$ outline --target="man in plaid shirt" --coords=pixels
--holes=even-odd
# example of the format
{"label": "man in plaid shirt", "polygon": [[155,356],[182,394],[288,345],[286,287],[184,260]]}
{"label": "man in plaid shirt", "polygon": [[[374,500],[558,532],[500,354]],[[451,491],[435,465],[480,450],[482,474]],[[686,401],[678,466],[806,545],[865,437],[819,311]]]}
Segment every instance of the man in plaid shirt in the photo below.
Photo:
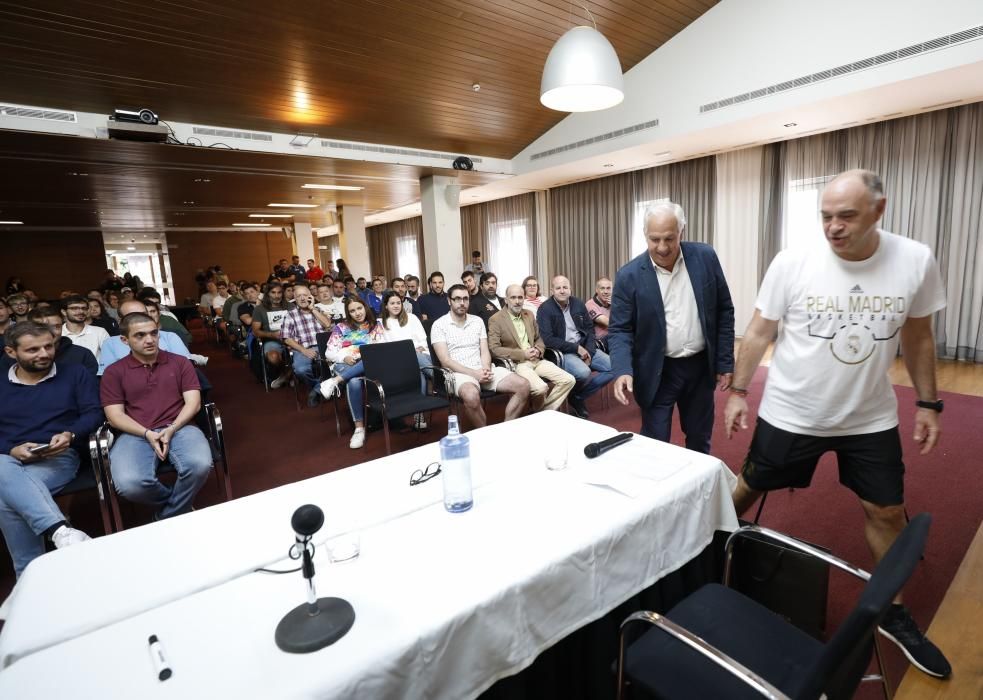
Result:
{"label": "man in plaid shirt", "polygon": [[294,300],[297,306],[290,310],[284,319],[280,332],[281,338],[285,344],[293,350],[293,369],[295,374],[312,386],[316,386],[319,380],[315,377],[311,363],[317,356],[317,346],[316,333],[330,331],[332,326],[331,320],[315,307],[315,300],[308,287],[303,284],[296,284],[294,288]]}

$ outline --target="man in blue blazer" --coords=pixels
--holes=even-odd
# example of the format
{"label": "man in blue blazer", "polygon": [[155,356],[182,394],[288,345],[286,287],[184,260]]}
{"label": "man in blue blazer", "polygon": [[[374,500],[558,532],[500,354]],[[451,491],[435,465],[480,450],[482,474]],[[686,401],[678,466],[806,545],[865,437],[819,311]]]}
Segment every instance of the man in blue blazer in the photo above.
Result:
{"label": "man in blue blazer", "polygon": [[582,418],[590,417],[585,404],[586,399],[613,380],[610,357],[596,346],[592,320],[583,301],[571,295],[570,281],[565,276],[555,276],[552,282],[552,296],[541,304],[535,317],[545,346],[563,353],[562,368],[574,376],[576,384],[568,399],[572,412]]}
{"label": "man in blue blazer", "polygon": [[626,391],[633,394],[642,411],[642,435],[665,441],[670,439],[673,407],[678,406],[687,448],[709,454],[714,417],[714,386],[718,381],[723,391],[729,386],[734,368],[734,311],[729,289],[714,250],[706,244],[680,241],[687,225],[681,206],[666,202],[647,209],[643,221],[648,250],[620,268],[616,277],[608,337],[615,381],[614,395],[623,404],[629,404]]}

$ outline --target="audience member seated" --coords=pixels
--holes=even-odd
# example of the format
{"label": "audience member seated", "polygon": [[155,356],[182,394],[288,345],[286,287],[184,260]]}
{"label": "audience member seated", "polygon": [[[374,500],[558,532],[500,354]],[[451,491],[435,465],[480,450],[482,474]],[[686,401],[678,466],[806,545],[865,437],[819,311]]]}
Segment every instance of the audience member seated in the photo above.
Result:
{"label": "audience member seated", "polygon": [[[510,360],[516,364],[515,372],[530,384],[530,410],[558,410],[575,385],[575,377],[548,360],[543,359],[545,348],[533,313],[523,308],[524,294],[521,286],[515,283],[507,288],[506,307],[492,316],[488,323],[488,346],[492,356]],[[551,390],[546,381],[552,384]]]}
{"label": "audience member seated", "polygon": [[405,281],[402,277],[397,277],[392,280],[392,290],[398,294],[404,305],[408,313],[419,317],[418,303],[407,295],[407,286]]}
{"label": "audience member seated", "polygon": [[294,284],[289,282],[283,285],[283,298],[285,307],[289,310],[295,308],[296,305],[295,300],[295,295]]}
{"label": "audience member seated", "polygon": [[213,316],[213,302],[218,293],[216,281],[210,280],[206,282],[206,291],[202,295],[199,302],[199,312],[203,318],[207,318]]}
{"label": "audience member seated", "polygon": [[307,259],[307,268],[305,276],[308,283],[318,283],[325,277],[325,271],[316,264],[314,259]]}
{"label": "audience member seated", "polygon": [[102,289],[107,292],[111,290],[118,292],[124,287],[122,280],[116,275],[115,271],[111,269],[107,269],[104,276],[104,280],[102,285]]}
{"label": "audience member seated", "polygon": [[438,271],[433,271],[428,278],[429,293],[420,296],[417,301],[421,320],[432,322],[447,314],[449,310],[449,304],[447,295],[444,291],[444,278],[442,273]]}
{"label": "audience member seated", "polygon": [[5,354],[15,362],[0,379],[0,527],[18,578],[31,561],[44,553],[44,539],[49,538],[57,549],[90,539],[84,532],[72,528],[52,497],[75,478],[80,463],[79,454],[89,436],[103,422],[96,377],[79,364],[56,363],[56,340],[47,326],[25,320],[7,331]]}
{"label": "audience member seated", "polygon": [[332,329],[331,319],[315,307],[314,299],[307,284],[297,284],[294,286],[296,307],[288,312],[281,326],[280,335],[282,342],[293,350],[292,356],[293,372],[310,386],[316,388],[320,379],[315,375],[312,363],[318,356],[317,334]]}
{"label": "audience member seated", "polygon": [[[14,322],[12,318],[12,310],[4,298],[0,297],[0,339],[2,339],[7,330],[12,327]],[[2,346],[2,342],[0,342],[0,346]]]}
{"label": "audience member seated", "polygon": [[345,289],[344,282],[340,280],[334,280],[332,282],[318,286],[317,295],[318,300],[316,307],[331,320],[333,324],[337,323],[344,319],[345,297]]}
{"label": "audience member seated", "polygon": [[5,295],[10,295],[23,292],[25,287],[23,281],[18,277],[13,276],[8,278],[5,290]]}
{"label": "audience member seated", "polygon": [[[406,285],[406,296],[415,302],[419,302],[419,278],[414,275],[406,275],[404,278]],[[416,312],[418,316],[420,314]]]}
{"label": "audience member seated", "polygon": [[119,319],[119,315],[118,310],[121,299],[119,293],[114,290],[107,290],[105,294],[106,313],[110,316],[118,323]]}
{"label": "audience member seated", "polygon": [[[186,348],[190,349],[192,340],[192,336],[190,332],[178,318],[165,306],[161,302],[161,298],[157,290],[151,287],[145,287],[138,293],[137,298],[142,301],[151,302],[157,305],[159,312],[159,324],[161,331],[176,334],[184,344]],[[195,362],[195,358],[191,357],[192,361]],[[168,346],[163,348],[167,350]]]}
{"label": "audience member seated", "polygon": [[[155,520],[190,512],[194,498],[207,479],[212,465],[212,452],[207,440],[194,421],[201,407],[201,393],[197,373],[189,360],[160,348],[158,324],[149,316],[140,312],[124,315],[121,325],[121,336],[131,352],[127,357],[107,368],[100,386],[101,400],[108,422],[120,432],[110,451],[112,477],[120,496],[134,502],[150,505],[156,509]],[[158,466],[167,458],[178,475],[173,487],[163,484],[157,476]]]}
{"label": "audience member seated", "polygon": [[[387,290],[384,295],[382,316],[385,342],[392,342],[409,339],[413,342],[417,355],[418,363],[421,368],[433,365],[428,346],[426,333],[419,318],[407,310],[408,305],[395,290]],[[426,390],[426,380],[421,378],[421,384],[424,394]]]}
{"label": "audience member seated", "polygon": [[251,332],[252,326],[254,308],[259,301],[259,289],[256,284],[247,282],[242,288],[243,300],[236,310],[240,324]]}
{"label": "audience member seated", "polygon": [[62,302],[62,313],[64,320],[62,336],[67,338],[73,343],[89,350],[98,362],[101,354],[101,346],[109,337],[108,331],[97,326],[87,324],[88,316],[88,300],[78,295],[72,295],[65,298]]}
{"label": "audience member seated", "polygon": [[347,282],[345,278],[353,276],[346,262],[343,259],[339,258],[335,261],[337,268],[337,273],[335,277],[340,277]]}
{"label": "audience member seated", "polygon": [[254,337],[258,339],[261,345],[265,360],[272,368],[282,370],[279,376],[272,381],[270,386],[275,389],[280,388],[290,380],[290,372],[285,369],[285,349],[280,340],[280,331],[283,320],[287,314],[288,310],[284,302],[283,287],[278,282],[270,285],[260,304],[255,304],[252,314],[252,330]]}
{"label": "audience member seated", "polygon": [[135,297],[134,290],[130,287],[124,286],[120,291],[120,302],[122,303],[126,301],[133,300]]}
{"label": "audience member seated", "polygon": [[471,298],[469,306],[469,313],[481,318],[487,329],[489,319],[495,314],[506,306],[505,299],[497,295],[497,276],[491,272],[486,272],[480,275],[479,293]]}
{"label": "audience member seated", "polygon": [[106,331],[109,336],[118,334],[118,322],[106,312],[106,308],[103,301],[98,298],[88,298],[87,303],[88,310],[87,317],[87,322]]}
{"label": "audience member seated", "polygon": [[493,366],[488,344],[486,328],[480,318],[467,313],[470,297],[465,286],[461,284],[454,284],[449,291],[449,313],[442,316],[433,323],[430,336],[433,349],[441,365],[454,373],[454,391],[461,400],[473,428],[487,425],[487,419],[481,404],[480,389],[512,394],[505,410],[505,421],[520,417],[528,401],[530,389],[529,383],[520,376],[501,366]]}
{"label": "audience member seated", "polygon": [[608,331],[613,290],[612,280],[602,276],[596,283],[594,296],[585,303],[588,313],[593,322],[596,341],[605,341]]}
{"label": "audience member seated", "polygon": [[348,275],[343,278],[344,283],[345,287],[345,296],[357,296],[358,292],[357,285],[355,280],[352,276]]}
{"label": "audience member seated", "polygon": [[364,296],[364,295],[369,289],[367,280],[363,277],[359,277],[356,282],[356,291],[360,298]]}
{"label": "audience member seated", "polygon": [[[122,359],[130,354],[130,350],[125,338],[120,335],[108,338],[103,343],[100,350],[99,365],[99,375],[103,375],[107,367]],[[159,339],[160,349],[191,359],[188,349],[176,334],[165,331],[159,331]],[[120,311],[123,318],[130,313],[140,313],[146,315],[148,311],[147,306],[144,302],[132,300],[121,303]],[[201,364],[207,363],[207,358],[196,356],[202,360]]]}
{"label": "audience member seated", "polygon": [[[29,314],[29,321],[45,326],[49,329],[53,336],[55,353],[54,359],[58,366],[73,365],[81,365],[95,377],[98,372],[98,363],[91,351],[62,336],[63,323],[64,319],[59,309],[53,305],[45,304],[39,304]],[[5,354],[0,357],[0,372],[7,372],[14,361],[12,357]]]}
{"label": "audience member seated", "polygon": [[465,286],[469,293],[469,295],[473,297],[480,293],[479,287],[474,273],[469,270],[465,270],[461,276],[461,281]]}
{"label": "audience member seated", "polygon": [[27,315],[30,310],[30,305],[26,296],[20,292],[7,297],[7,302],[12,314],[13,323],[15,323],[27,320]]}
{"label": "audience member seated", "polygon": [[238,319],[233,313],[233,308],[243,300],[240,291],[240,287],[246,283],[242,281],[235,283],[230,281],[228,287],[228,296],[220,311],[221,316],[228,327],[229,324],[238,325]]}
{"label": "audience member seated", "polygon": [[539,284],[537,280],[534,276],[528,276],[523,280],[522,285],[525,297],[523,307],[533,313],[534,317],[537,315],[539,307],[548,298],[539,294]]}
{"label": "audience member seated", "polygon": [[592,322],[584,302],[571,295],[570,282],[566,277],[556,276],[552,283],[552,296],[540,305],[537,321],[545,346],[563,353],[563,368],[574,376],[578,382],[568,398],[574,413],[582,418],[590,417],[584,401],[614,379],[609,356],[596,347]]}
{"label": "audience member seated", "polygon": [[383,300],[383,292],[385,289],[385,282],[383,278],[377,278],[373,280],[371,290],[364,295],[363,299],[369,306],[375,315],[379,316],[381,312]]}
{"label": "audience member seated", "polygon": [[322,382],[311,394],[309,403],[317,403],[320,397],[327,398],[340,393],[340,386],[346,385],[348,402],[355,429],[350,442],[350,448],[357,449],[363,447],[365,439],[363,393],[362,381],[350,381],[365,374],[360,355],[361,346],[375,342],[380,342],[385,338],[381,323],[377,324],[374,314],[364,301],[354,296],[346,300],[346,319],[335,326],[328,341],[326,350],[327,360],[333,363],[334,376]]}

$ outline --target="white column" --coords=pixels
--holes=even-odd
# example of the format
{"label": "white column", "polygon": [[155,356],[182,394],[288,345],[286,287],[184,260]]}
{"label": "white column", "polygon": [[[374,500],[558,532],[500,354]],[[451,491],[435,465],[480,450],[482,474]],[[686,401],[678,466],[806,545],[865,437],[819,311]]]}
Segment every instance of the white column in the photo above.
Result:
{"label": "white column", "polygon": [[[420,179],[424,247],[426,266],[425,275],[438,270],[445,275],[445,288],[458,279],[463,271],[464,261],[459,202],[460,186],[455,178],[444,176],[428,176]],[[425,280],[421,280],[421,288],[425,290]]]}
{"label": "white column", "polygon": [[360,206],[345,205],[338,207],[339,225],[339,239],[341,254],[355,278],[362,277],[370,278],[370,263],[364,218],[364,208]]}
{"label": "white column", "polygon": [[295,253],[300,259],[300,263],[306,269],[306,264],[308,259],[320,260],[316,246],[316,238],[314,234],[310,223],[300,222],[294,222],[294,249]]}

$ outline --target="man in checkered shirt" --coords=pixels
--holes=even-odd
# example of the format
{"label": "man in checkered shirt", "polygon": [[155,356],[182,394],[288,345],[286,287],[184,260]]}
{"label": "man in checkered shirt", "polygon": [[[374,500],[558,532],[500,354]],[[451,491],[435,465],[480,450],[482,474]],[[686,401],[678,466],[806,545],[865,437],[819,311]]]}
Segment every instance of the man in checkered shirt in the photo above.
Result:
{"label": "man in checkered shirt", "polygon": [[294,300],[297,306],[290,310],[284,319],[280,331],[281,340],[293,350],[293,369],[296,376],[300,377],[311,386],[316,386],[320,380],[313,373],[312,362],[317,356],[317,333],[331,330],[331,320],[315,307],[315,300],[309,288],[303,284],[296,284],[294,288]]}
{"label": "man in checkered shirt", "polygon": [[484,322],[478,317],[467,313],[471,297],[464,284],[454,284],[448,292],[450,313],[440,317],[432,325],[430,337],[434,352],[442,366],[454,372],[455,392],[462,401],[472,426],[483,427],[488,423],[480,401],[480,390],[484,389],[502,393],[512,394],[505,411],[505,420],[515,419],[521,416],[529,398],[530,386],[527,380],[517,374],[499,366],[493,366]]}

